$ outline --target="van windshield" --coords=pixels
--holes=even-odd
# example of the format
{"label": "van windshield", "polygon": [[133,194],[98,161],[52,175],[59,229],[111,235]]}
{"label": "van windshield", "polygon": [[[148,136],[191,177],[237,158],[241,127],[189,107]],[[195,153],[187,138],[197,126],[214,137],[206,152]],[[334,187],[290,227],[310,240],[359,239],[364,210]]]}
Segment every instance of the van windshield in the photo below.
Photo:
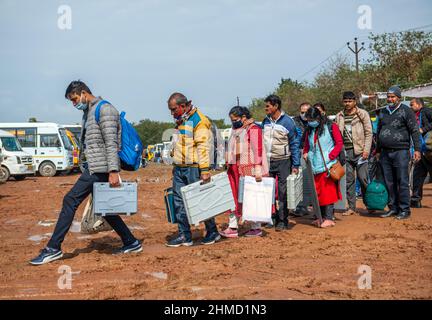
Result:
{"label": "van windshield", "polygon": [[59,132],[62,139],[63,144],[67,150],[72,150],[73,148],[73,147],[66,133],[65,129],[61,128],[60,130],[59,128]]}
{"label": "van windshield", "polygon": [[2,137],[0,138],[4,149],[7,151],[11,151],[13,152],[18,151],[22,151],[22,149],[19,143],[15,137]]}

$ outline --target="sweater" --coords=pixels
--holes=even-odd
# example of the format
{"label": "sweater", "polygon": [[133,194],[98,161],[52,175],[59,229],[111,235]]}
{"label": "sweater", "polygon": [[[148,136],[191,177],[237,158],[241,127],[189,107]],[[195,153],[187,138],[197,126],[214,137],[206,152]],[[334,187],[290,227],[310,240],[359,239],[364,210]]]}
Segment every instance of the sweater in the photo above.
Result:
{"label": "sweater", "polygon": [[412,141],[414,145],[414,151],[421,151],[419,127],[414,112],[407,106],[402,103],[397,107],[392,110],[390,107],[383,108],[378,117],[377,140],[377,152],[380,153],[382,149],[409,150]]}

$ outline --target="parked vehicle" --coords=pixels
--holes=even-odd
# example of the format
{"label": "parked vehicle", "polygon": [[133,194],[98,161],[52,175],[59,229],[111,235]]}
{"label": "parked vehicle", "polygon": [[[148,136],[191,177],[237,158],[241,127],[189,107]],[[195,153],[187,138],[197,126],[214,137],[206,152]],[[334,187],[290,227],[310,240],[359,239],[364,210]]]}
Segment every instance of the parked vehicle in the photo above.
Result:
{"label": "parked vehicle", "polygon": [[174,162],[173,161],[171,155],[172,146],[172,142],[164,142],[163,145],[162,155],[162,159],[163,163],[170,165]]}
{"label": "parked vehicle", "polygon": [[70,131],[75,137],[76,141],[79,141],[81,134],[82,126],[80,125],[71,125],[65,124],[61,126],[65,128],[65,129]]}
{"label": "parked vehicle", "polygon": [[19,142],[15,136],[5,131],[0,130],[0,154],[1,152],[0,161],[1,162],[0,169],[0,182],[3,183],[7,181],[10,177],[14,177],[16,181],[17,180],[23,180],[26,176],[30,175],[34,175],[35,169],[33,162],[33,157],[27,153],[23,151],[23,150]]}
{"label": "parked vehicle", "polygon": [[50,177],[59,172],[70,171],[73,167],[73,146],[70,141],[63,126],[53,123],[35,122],[37,123],[0,123],[0,129],[8,132],[14,135],[18,140],[24,152],[28,153],[33,157],[35,168],[41,175]]}
{"label": "parked vehicle", "polygon": [[69,140],[73,147],[73,166],[74,168],[78,168],[79,166],[79,158],[80,152],[79,143],[76,138],[76,137],[70,130],[66,129],[66,133],[69,139]]}

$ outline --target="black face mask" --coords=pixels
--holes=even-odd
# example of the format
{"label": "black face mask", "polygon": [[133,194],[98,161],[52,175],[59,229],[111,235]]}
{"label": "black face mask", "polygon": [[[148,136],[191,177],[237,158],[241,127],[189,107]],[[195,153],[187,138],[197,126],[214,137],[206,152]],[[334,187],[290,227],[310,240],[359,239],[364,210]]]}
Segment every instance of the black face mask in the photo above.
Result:
{"label": "black face mask", "polygon": [[241,120],[235,120],[237,121],[232,121],[232,125],[233,129],[238,129],[242,127],[243,125],[243,124]]}

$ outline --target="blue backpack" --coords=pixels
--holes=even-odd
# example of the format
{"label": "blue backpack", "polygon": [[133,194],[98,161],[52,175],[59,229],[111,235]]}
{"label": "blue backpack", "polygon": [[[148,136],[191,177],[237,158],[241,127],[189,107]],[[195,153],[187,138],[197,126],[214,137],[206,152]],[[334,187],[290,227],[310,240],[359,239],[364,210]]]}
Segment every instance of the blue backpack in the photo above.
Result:
{"label": "blue backpack", "polygon": [[[120,160],[121,165],[121,169],[128,171],[134,171],[138,170],[141,165],[142,159],[143,145],[136,131],[132,125],[125,119],[125,112],[121,112],[120,116],[121,134],[121,148],[118,153]],[[100,116],[100,108],[105,104],[109,104],[108,101],[103,100],[98,103],[95,112],[95,118],[97,123],[99,124]]]}

